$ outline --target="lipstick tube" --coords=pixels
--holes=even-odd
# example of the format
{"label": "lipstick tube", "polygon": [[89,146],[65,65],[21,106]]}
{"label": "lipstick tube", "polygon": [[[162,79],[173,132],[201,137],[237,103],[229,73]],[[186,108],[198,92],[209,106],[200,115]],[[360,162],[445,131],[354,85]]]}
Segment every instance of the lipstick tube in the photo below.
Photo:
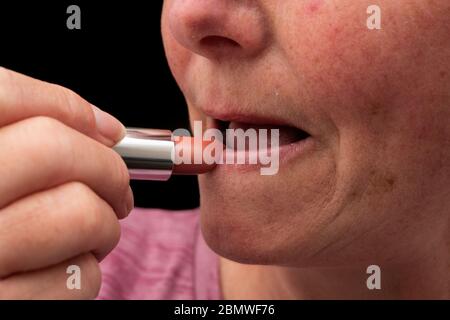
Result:
{"label": "lipstick tube", "polygon": [[151,129],[131,128],[127,128],[126,136],[117,144],[113,148],[123,159],[129,170],[130,178],[134,180],[148,180],[165,181],[169,179],[173,173],[174,165],[173,159],[175,150],[175,143],[172,139],[172,132],[169,130]]}
{"label": "lipstick tube", "polygon": [[182,161],[174,161],[179,153],[189,155],[190,160],[194,159],[194,155],[197,151],[203,154],[203,149],[209,142],[188,137],[175,137],[170,130],[131,128],[127,128],[126,136],[117,144],[113,148],[122,158],[127,166],[132,180],[145,180],[166,181],[173,175],[196,175],[208,172],[214,169],[215,164],[209,164],[205,163],[202,156],[202,163],[196,163],[192,161],[185,163]]}

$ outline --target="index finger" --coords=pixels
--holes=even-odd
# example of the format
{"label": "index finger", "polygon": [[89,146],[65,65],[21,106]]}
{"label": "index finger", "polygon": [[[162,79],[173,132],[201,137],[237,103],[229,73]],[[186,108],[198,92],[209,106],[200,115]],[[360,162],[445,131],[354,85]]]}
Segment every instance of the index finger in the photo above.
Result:
{"label": "index finger", "polygon": [[113,117],[96,108],[87,101],[71,90],[58,85],[49,83],[29,77],[13,71],[0,67],[0,127],[8,125],[31,117],[42,116],[51,117],[80,132],[106,145],[111,146],[121,139],[125,134],[125,129],[121,123]]}

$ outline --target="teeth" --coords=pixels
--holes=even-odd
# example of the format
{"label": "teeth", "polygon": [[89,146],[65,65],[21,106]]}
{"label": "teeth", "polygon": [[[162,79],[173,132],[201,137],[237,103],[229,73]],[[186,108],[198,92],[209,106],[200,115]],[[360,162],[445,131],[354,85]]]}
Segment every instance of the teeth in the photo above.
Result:
{"label": "teeth", "polygon": [[[300,140],[307,138],[309,135],[305,132],[299,129],[292,127],[285,126],[267,125],[258,125],[245,123],[235,122],[224,122],[220,121],[221,129],[224,133],[224,137],[227,137],[225,133],[225,129],[234,129],[232,130],[240,129],[244,130],[244,134],[249,129],[255,129],[256,131],[257,141],[250,144],[247,137],[246,141],[245,149],[249,151],[253,150],[258,148],[259,140],[263,133],[258,130],[265,129],[266,131],[267,141],[260,146],[261,148],[270,147],[271,143],[271,130],[278,129],[279,131],[279,146],[290,144],[294,143]],[[232,148],[233,144],[235,151],[237,148],[237,142],[235,137],[234,142],[227,138],[226,143],[227,148]],[[234,133],[234,137],[238,134]]]}

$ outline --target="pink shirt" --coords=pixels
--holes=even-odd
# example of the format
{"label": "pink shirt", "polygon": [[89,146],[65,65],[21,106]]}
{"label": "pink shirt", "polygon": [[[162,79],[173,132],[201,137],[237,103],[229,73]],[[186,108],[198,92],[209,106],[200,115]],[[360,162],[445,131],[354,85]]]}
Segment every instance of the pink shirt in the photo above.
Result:
{"label": "pink shirt", "polygon": [[98,299],[203,299],[221,299],[219,283],[218,257],[206,244],[201,234],[199,223],[199,210],[173,211],[135,208],[129,217],[122,221],[122,235],[119,244],[100,264],[103,276],[102,287]]}

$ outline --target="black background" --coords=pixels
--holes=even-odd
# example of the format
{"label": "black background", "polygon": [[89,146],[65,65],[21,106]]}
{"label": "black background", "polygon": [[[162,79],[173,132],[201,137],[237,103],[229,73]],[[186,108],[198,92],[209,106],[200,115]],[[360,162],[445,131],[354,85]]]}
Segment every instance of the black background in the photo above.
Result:
{"label": "black background", "polygon": [[[0,65],[7,68],[44,80],[62,85],[75,91],[92,103],[120,119],[126,126],[169,129],[188,128],[187,111],[184,100],[171,74],[165,58],[160,31],[160,18],[163,0],[137,1],[100,1],[96,0],[74,1],[19,1],[9,2],[2,0],[0,4]],[[133,181],[132,186],[135,196],[136,206],[173,209],[197,208],[199,199],[196,177],[173,177],[167,182],[151,182]],[[81,8],[81,30],[70,30],[66,27],[67,9],[73,3]]]}

